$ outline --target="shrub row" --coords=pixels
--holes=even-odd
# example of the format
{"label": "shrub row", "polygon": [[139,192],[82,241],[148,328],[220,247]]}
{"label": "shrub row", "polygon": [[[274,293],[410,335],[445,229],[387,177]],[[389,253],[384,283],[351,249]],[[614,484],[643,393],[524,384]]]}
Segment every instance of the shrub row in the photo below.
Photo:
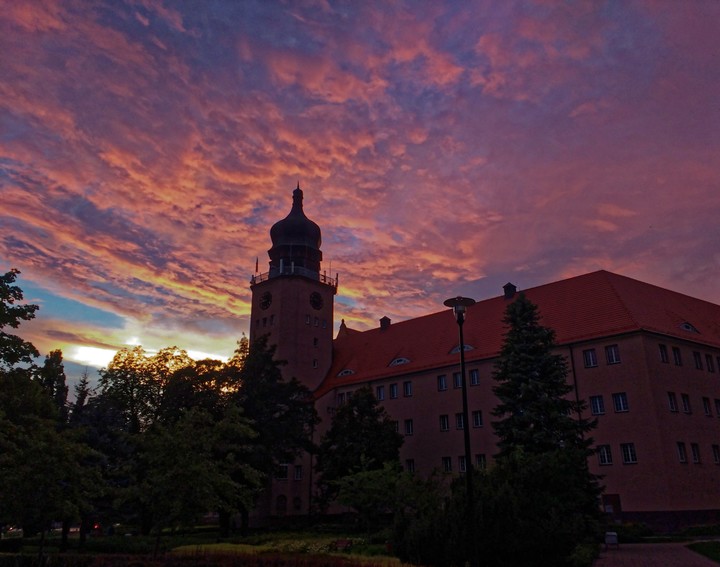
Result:
{"label": "shrub row", "polygon": [[95,555],[57,554],[46,556],[40,559],[37,555],[20,555],[14,554],[0,555],[0,567],[173,567],[370,567],[378,564],[365,560],[354,560],[348,557],[328,556],[269,554],[258,555],[240,554],[206,554],[169,554],[157,557],[132,555]]}

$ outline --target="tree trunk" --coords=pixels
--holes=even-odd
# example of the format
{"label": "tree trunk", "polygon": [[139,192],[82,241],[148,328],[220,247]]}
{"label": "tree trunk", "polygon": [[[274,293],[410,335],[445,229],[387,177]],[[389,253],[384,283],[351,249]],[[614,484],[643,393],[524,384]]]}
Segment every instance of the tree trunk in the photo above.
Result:
{"label": "tree trunk", "polygon": [[218,511],[219,533],[220,538],[227,538],[230,536],[231,516],[230,512],[223,510]]}
{"label": "tree trunk", "polygon": [[61,539],[60,552],[62,553],[67,551],[68,547],[68,539],[70,528],[70,521],[66,519],[62,523]]}

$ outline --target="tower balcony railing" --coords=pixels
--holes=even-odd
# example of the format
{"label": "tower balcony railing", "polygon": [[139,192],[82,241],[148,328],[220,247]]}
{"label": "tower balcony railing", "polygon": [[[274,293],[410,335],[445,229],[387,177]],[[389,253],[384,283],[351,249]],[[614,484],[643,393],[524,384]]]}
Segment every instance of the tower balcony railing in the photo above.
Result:
{"label": "tower balcony railing", "polygon": [[328,276],[325,272],[321,273],[303,267],[291,265],[280,268],[273,268],[268,272],[252,275],[250,282],[251,286],[266,281],[275,277],[286,276],[300,276],[320,282],[336,289],[338,285],[338,278],[337,273],[335,278]]}

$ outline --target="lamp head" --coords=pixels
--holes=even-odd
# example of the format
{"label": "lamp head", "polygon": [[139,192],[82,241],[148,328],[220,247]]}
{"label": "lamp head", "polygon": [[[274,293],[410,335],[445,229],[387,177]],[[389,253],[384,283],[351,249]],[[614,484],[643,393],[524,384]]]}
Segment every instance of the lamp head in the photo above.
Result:
{"label": "lamp head", "polygon": [[464,317],[468,307],[476,303],[474,299],[460,296],[450,298],[444,301],[443,304],[448,307],[451,307],[456,318],[458,322],[464,321]]}

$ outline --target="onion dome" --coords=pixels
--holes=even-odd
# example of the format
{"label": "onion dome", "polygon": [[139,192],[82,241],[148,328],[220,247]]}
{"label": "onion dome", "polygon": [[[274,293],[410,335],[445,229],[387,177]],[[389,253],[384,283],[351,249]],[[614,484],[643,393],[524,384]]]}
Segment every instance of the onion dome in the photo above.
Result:
{"label": "onion dome", "polygon": [[303,193],[298,184],[297,188],[293,192],[293,202],[291,211],[286,217],[273,225],[270,231],[272,247],[268,252],[270,259],[270,276],[296,274],[317,277],[319,273],[322,254],[320,250],[321,242],[321,231],[318,225],[306,217],[303,210]]}

